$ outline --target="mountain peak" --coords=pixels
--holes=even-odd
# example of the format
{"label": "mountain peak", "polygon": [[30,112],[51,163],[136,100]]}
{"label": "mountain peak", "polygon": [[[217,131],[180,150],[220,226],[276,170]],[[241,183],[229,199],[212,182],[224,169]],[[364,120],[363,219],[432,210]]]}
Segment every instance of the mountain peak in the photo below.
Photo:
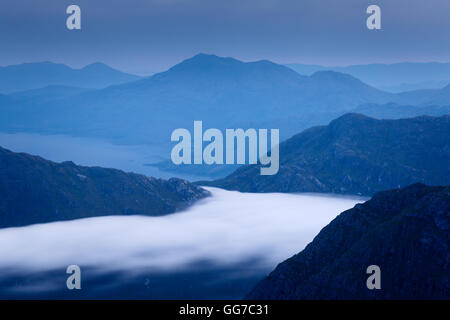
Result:
{"label": "mountain peak", "polygon": [[213,54],[208,54],[200,53],[185,60],[171,68],[170,70],[176,70],[196,68],[197,69],[208,68],[214,66],[225,66],[227,67],[241,64],[243,63],[233,58],[227,57],[220,57]]}
{"label": "mountain peak", "polygon": [[197,60],[214,59],[220,59],[222,58],[214,54],[200,53],[199,53],[188,59],[187,60]]}
{"label": "mountain peak", "polygon": [[278,174],[273,176],[259,176],[258,166],[243,166],[226,178],[211,182],[207,185],[245,192],[319,192],[349,194],[372,195],[376,192],[408,185],[415,182],[421,182],[430,185],[448,185],[450,181],[448,174],[448,160],[450,153],[448,138],[450,131],[450,116],[422,117],[394,120],[379,120],[351,112],[333,121],[327,126],[314,127],[300,133],[280,144],[280,165]]}
{"label": "mountain peak", "polygon": [[262,60],[250,62],[245,62],[229,57],[222,57],[212,54],[207,54],[201,53],[181,62],[165,72],[158,74],[156,78],[172,75],[195,78],[197,79],[205,76],[209,79],[232,79],[235,81],[240,78],[248,83],[250,81],[248,77],[255,79],[259,82],[263,79],[270,79],[273,81],[295,81],[305,78],[291,69],[282,65],[277,64],[267,60]]}
{"label": "mountain peak", "polygon": [[103,63],[99,62],[96,62],[89,64],[82,68],[81,70],[114,70],[111,67]]}
{"label": "mountain peak", "polygon": [[343,115],[332,121],[331,123],[344,122],[353,121],[372,120],[376,120],[363,114],[357,113],[347,113]]}

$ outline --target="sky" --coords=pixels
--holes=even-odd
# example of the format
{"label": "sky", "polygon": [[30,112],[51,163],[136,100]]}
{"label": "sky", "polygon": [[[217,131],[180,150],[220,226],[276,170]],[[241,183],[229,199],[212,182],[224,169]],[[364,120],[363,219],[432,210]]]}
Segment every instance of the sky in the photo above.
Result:
{"label": "sky", "polygon": [[[26,62],[47,61],[62,63],[78,68],[93,62],[102,62],[124,71],[140,74],[147,74],[162,71],[183,60],[201,52],[233,57],[245,61],[266,59],[279,63],[301,63],[333,66],[372,63],[390,63],[406,61],[450,61],[450,18],[450,1],[445,0],[211,0],[6,0],[0,0],[0,66]],[[71,3],[81,7],[82,30],[67,30],[66,25],[66,9]],[[368,30],[366,26],[366,9],[371,3],[381,7],[381,30]]]}

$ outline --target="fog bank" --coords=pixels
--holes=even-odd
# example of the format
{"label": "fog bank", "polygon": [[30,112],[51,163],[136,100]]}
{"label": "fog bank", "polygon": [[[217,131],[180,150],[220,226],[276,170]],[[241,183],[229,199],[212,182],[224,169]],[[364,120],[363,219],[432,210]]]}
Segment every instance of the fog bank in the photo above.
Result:
{"label": "fog bank", "polygon": [[10,269],[29,271],[44,271],[76,264],[82,267],[94,267],[106,270],[131,270],[139,268],[151,268],[155,270],[168,270],[181,269],[189,264],[204,260],[226,265],[254,258],[271,268],[283,260],[303,249],[323,227],[329,223],[336,215],[362,201],[361,199],[307,194],[262,194],[242,193],[214,188],[206,188],[212,192],[212,197],[203,200],[186,210],[178,213],[162,217],[126,216],[100,217],[6,229],[0,230],[0,269]]}

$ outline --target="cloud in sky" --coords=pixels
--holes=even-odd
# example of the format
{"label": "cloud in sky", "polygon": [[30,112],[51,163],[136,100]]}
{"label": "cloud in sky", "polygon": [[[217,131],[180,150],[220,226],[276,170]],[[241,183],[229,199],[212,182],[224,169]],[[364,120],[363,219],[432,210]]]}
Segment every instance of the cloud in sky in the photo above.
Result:
{"label": "cloud in sky", "polygon": [[320,195],[298,194],[260,194],[242,193],[213,188],[207,188],[213,192],[213,197],[203,200],[186,211],[161,217],[127,216],[101,217],[4,229],[0,230],[0,243],[8,244],[0,246],[0,269],[5,276],[5,270],[44,271],[67,267],[72,264],[77,264],[83,267],[93,267],[108,271],[134,270],[142,267],[163,270],[179,269],[192,263],[206,260],[225,265],[257,258],[264,262],[264,266],[272,269],[278,263],[304,248],[322,228],[341,212],[354,206],[360,199]]}
{"label": "cloud in sky", "polygon": [[[95,0],[58,1],[46,0],[8,0],[0,2],[0,65],[24,62],[48,60],[65,63],[78,67],[94,61],[101,61],[127,71],[144,73],[163,70],[176,63],[199,52],[213,53],[223,56],[231,56],[245,60],[269,59],[281,63],[295,62],[334,65],[377,62],[416,61],[450,61],[450,44],[448,40],[450,4],[449,0],[340,0],[231,0],[227,1],[219,0]],[[82,31],[69,31],[65,29],[66,7],[74,2],[82,8]],[[370,31],[365,28],[366,9],[369,4],[378,4],[382,10],[382,31]]]}

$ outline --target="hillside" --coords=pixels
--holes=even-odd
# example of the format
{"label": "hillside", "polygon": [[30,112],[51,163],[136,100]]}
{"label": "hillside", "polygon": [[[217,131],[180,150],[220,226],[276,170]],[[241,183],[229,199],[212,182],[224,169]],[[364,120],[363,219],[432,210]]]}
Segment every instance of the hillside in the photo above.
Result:
{"label": "hillside", "polygon": [[450,105],[450,84],[444,87],[439,89],[430,89],[416,90],[404,92],[398,94],[399,100],[406,103],[410,103],[414,102],[415,105],[420,105],[424,106],[433,105]]}
{"label": "hillside", "polygon": [[276,175],[268,176],[260,175],[259,165],[243,166],[225,178],[211,182],[200,182],[206,185],[247,192],[317,192],[368,195],[372,195],[376,192],[408,185],[417,182],[433,185],[450,185],[450,116],[434,117],[425,116],[408,119],[392,120],[379,120],[356,114],[347,114],[329,123],[329,125],[310,128],[280,144],[280,169]]}
{"label": "hillside", "polygon": [[367,104],[361,105],[354,109],[351,113],[357,113],[365,115],[371,117],[381,119],[395,119],[408,118],[426,115],[431,116],[435,116],[450,115],[450,105],[432,105],[422,106],[404,105],[393,103],[386,104]]}
{"label": "hillside", "polygon": [[184,180],[176,179],[163,180],[113,169],[78,166],[71,162],[55,163],[36,156],[29,155],[24,153],[15,153],[0,147],[0,228],[56,221],[108,215],[143,215],[158,216],[174,212],[187,206],[193,202],[208,195],[207,191],[195,186]]}
{"label": "hillside", "polygon": [[[415,184],[402,189],[397,189],[378,193],[370,200],[342,213],[323,229],[304,250],[278,265],[274,271],[248,294],[247,299],[448,299],[450,292],[449,274],[450,230],[450,187],[431,187],[420,184]],[[366,281],[369,276],[365,271],[369,265],[378,265],[381,271],[381,289],[367,290]]]}

